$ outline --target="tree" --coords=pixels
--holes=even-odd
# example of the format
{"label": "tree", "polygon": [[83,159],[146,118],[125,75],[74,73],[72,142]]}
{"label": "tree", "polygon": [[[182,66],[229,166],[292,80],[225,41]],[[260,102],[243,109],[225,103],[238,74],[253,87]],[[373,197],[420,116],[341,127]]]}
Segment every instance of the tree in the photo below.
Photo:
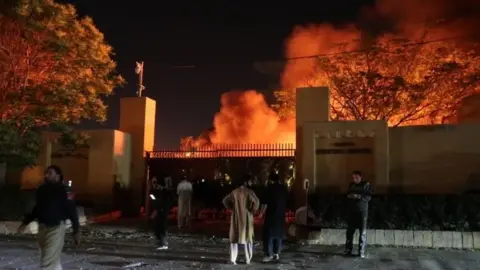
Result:
{"label": "tree", "polygon": [[[447,122],[455,116],[463,99],[479,91],[480,81],[480,45],[474,42],[466,43],[455,39],[438,42],[428,42],[425,35],[419,40],[415,41],[392,34],[384,34],[376,39],[369,47],[356,52],[344,53],[346,44],[340,45],[337,53],[327,57],[319,57],[314,67],[305,79],[302,85],[325,85],[330,88],[331,120],[386,120],[390,126],[417,124],[434,124]],[[282,117],[294,117],[295,105],[295,90],[279,90],[275,94],[278,103],[274,105]]]}
{"label": "tree", "polygon": [[0,144],[8,146],[1,149],[0,162],[9,162],[23,160],[22,164],[32,164],[30,157],[35,156],[39,148],[29,144],[41,129],[53,129],[65,131],[69,125],[76,124],[85,119],[93,119],[102,122],[106,117],[106,107],[102,100],[103,97],[112,93],[113,89],[123,83],[123,78],[115,73],[116,64],[112,59],[112,47],[105,42],[103,35],[95,26],[90,18],[78,18],[75,8],[71,5],[59,4],[52,0],[12,0],[8,6],[2,6],[4,15],[0,17],[0,133]]}

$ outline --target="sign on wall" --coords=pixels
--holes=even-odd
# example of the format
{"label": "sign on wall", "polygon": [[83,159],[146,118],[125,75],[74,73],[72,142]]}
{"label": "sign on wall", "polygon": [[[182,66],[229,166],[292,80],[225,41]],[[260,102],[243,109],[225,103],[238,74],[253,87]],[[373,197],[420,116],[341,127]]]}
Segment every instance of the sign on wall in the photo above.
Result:
{"label": "sign on wall", "polygon": [[373,153],[372,149],[368,148],[356,148],[336,149],[330,149],[326,148],[328,149],[316,149],[316,155],[320,155],[339,154],[371,154]]}
{"label": "sign on wall", "polygon": [[323,138],[371,138],[375,137],[375,131],[373,130],[364,130],[360,129],[358,130],[345,130],[325,131],[317,132],[318,137]]}

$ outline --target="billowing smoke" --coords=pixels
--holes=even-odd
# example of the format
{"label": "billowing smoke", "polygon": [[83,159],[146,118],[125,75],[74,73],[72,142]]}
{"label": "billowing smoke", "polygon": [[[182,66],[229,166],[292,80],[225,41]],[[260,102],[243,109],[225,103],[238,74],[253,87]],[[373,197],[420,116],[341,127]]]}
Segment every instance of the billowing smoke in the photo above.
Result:
{"label": "billowing smoke", "polygon": [[[285,42],[285,58],[293,58],[336,53],[341,51],[362,49],[368,47],[369,43],[381,35],[397,35],[412,40],[428,40],[458,36],[467,36],[471,39],[480,37],[479,33],[480,25],[480,0],[426,0],[422,1],[414,0],[378,0],[374,7],[367,7],[363,9],[358,22],[338,27],[328,24],[301,26],[295,27],[290,37]],[[295,143],[295,119],[286,122],[281,120],[275,111],[268,106],[262,94],[252,90],[242,92],[230,92],[223,95],[221,99],[221,108],[215,117],[213,130],[205,133],[198,139],[189,139],[190,145],[199,146],[209,144],[272,143]],[[319,84],[309,80],[315,77],[316,58],[304,58],[296,60],[288,61],[284,67],[281,82],[282,88],[291,91],[298,87]]]}
{"label": "billowing smoke", "polygon": [[[367,7],[363,9],[358,23],[338,27],[328,24],[301,26],[295,27],[291,35],[286,41],[286,58],[296,58],[314,55],[326,55],[343,51],[350,51],[362,49],[373,39],[381,35],[394,35],[414,41],[425,41],[455,37],[460,37],[464,40],[480,40],[480,0],[406,0],[402,1],[392,0],[378,0],[374,7]],[[305,86],[318,83],[312,80],[312,75],[315,71],[316,58],[308,58],[289,61],[285,66],[282,78],[282,85],[284,89],[293,89],[300,86]],[[460,38],[458,44],[462,43]]]}
{"label": "billowing smoke", "polygon": [[235,91],[224,93],[221,98],[221,106],[220,111],[214,116],[214,129],[206,134],[195,140],[185,142],[192,144],[193,147],[201,147],[210,144],[278,144],[293,143],[295,139],[295,122],[292,120],[289,121],[281,120],[277,114],[267,103],[263,95],[255,90],[250,90],[246,91]]}

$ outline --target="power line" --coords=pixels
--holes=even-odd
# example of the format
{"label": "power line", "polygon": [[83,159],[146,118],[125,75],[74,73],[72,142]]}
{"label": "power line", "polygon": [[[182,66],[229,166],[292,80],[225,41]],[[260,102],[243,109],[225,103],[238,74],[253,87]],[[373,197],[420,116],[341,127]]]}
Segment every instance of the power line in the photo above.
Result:
{"label": "power line", "polygon": [[[291,61],[304,59],[317,58],[333,56],[338,55],[350,54],[359,53],[377,50],[379,48],[374,46],[373,47],[359,50],[342,51],[333,53],[318,54],[306,56],[295,57],[285,58],[284,61]],[[393,45],[392,47],[403,47],[416,46],[434,43],[438,43],[463,38],[462,36],[458,36],[454,37],[451,37],[439,39],[435,39],[426,41],[418,42],[414,42],[402,44]],[[395,52],[391,52],[389,53],[393,53]]]}
{"label": "power line", "polygon": [[[373,46],[368,48],[356,50],[350,50],[342,51],[331,53],[317,54],[305,56],[294,57],[290,57],[281,59],[273,60],[264,60],[254,61],[253,64],[256,64],[281,63],[299,60],[317,58],[326,58],[339,55],[362,53],[377,50],[380,48]],[[395,44],[390,47],[402,47],[419,46],[428,44],[445,42],[465,38],[465,36],[455,36],[453,37],[449,37],[429,40],[416,42],[410,42],[402,44]],[[191,65],[187,65],[184,67],[191,68],[195,68],[205,66],[217,65],[217,64],[210,62],[209,64]],[[236,65],[234,63],[227,64],[225,63],[218,63],[218,65]],[[390,53],[395,54],[396,52],[389,51],[385,51],[385,53]],[[238,61],[236,64],[239,64]]]}
{"label": "power line", "polygon": [[[316,58],[326,58],[338,55],[352,54],[357,53],[364,53],[370,51],[378,50],[378,47],[373,46],[368,48],[357,50],[342,51],[331,53],[319,54],[304,56],[285,58],[281,60],[267,61],[257,61],[253,63],[254,69],[263,74],[268,75],[276,74],[281,71],[286,63],[299,60],[311,59]],[[463,36],[456,36],[452,37],[449,37],[416,42],[412,42],[401,44],[395,44],[391,47],[398,47],[417,46],[434,43],[439,43],[464,38]],[[387,51],[383,52],[388,53],[394,54],[397,52]]]}

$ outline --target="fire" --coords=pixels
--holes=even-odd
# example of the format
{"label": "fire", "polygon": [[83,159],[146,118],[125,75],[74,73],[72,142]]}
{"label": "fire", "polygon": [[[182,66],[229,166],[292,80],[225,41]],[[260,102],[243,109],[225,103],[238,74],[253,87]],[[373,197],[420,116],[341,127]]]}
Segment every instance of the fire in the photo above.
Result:
{"label": "fire", "polygon": [[[390,126],[425,124],[437,124],[454,122],[462,100],[480,92],[477,82],[469,81],[470,75],[478,74],[480,63],[478,40],[474,41],[474,35],[479,33],[473,25],[480,25],[475,17],[458,17],[465,10],[478,9],[480,5],[478,1],[420,1],[405,1],[381,0],[376,2],[376,7],[365,13],[362,25],[373,26],[380,24],[380,20],[391,23],[390,28],[376,29],[376,34],[371,34],[372,29],[360,29],[352,24],[339,28],[327,24],[296,27],[286,43],[286,57],[296,59],[287,63],[282,78],[283,103],[295,97],[295,89],[302,86],[328,85],[331,92],[331,120],[387,120]],[[294,103],[290,101],[291,105],[280,109],[287,112],[294,110]],[[416,43],[421,45],[413,46],[403,46],[407,43]],[[322,55],[322,57],[306,57],[313,55]],[[389,90],[393,86],[398,87],[393,91]],[[440,42],[428,42],[435,40],[444,40]],[[458,80],[467,82],[458,84]],[[367,77],[371,74],[378,77]],[[396,83],[397,78],[403,80]],[[444,19],[441,23],[437,18]]]}
{"label": "fire", "polygon": [[267,104],[263,95],[255,90],[249,90],[247,91],[235,91],[224,93],[221,98],[221,106],[220,110],[214,117],[213,130],[209,131],[197,138],[190,137],[184,138],[181,144],[184,150],[195,149],[214,148],[220,145],[228,145],[228,148],[241,149],[244,145],[255,144],[270,144],[274,145],[293,144],[294,148],[295,138],[295,123],[293,119],[289,120],[282,120],[274,110]]}
{"label": "fire", "polygon": [[[229,92],[222,95],[220,111],[215,115],[212,129],[197,138],[189,137],[182,140],[182,149],[200,149],[220,144],[267,144],[284,143],[295,144],[295,88],[309,86],[330,86],[332,120],[387,120],[390,126],[422,124],[436,124],[452,121],[463,99],[480,91],[479,87],[473,82],[467,82],[474,86],[458,89],[458,81],[466,78],[465,74],[478,74],[480,65],[479,43],[459,40],[423,44],[419,46],[393,46],[401,41],[420,42],[458,36],[480,37],[478,30],[480,25],[476,15],[468,17],[457,15],[480,8],[480,2],[473,0],[434,0],[416,1],[378,0],[374,8],[365,8],[362,15],[361,26],[354,24],[338,27],[328,24],[301,26],[296,27],[286,42],[285,58],[297,58],[286,63],[281,79],[282,90],[277,92],[277,106],[274,110],[267,104],[263,95],[253,90]],[[457,72],[445,72],[437,67],[446,68],[452,61],[463,67]],[[375,75],[374,85],[361,86],[369,83],[370,65],[374,65]],[[374,46],[378,53],[374,55],[361,52]],[[344,79],[358,74],[362,77],[358,82]],[[425,85],[429,77],[438,79]],[[345,54],[344,51],[357,51],[357,54]],[[326,57],[307,57],[326,54]],[[393,85],[400,89],[388,90]],[[189,152],[191,157],[195,156],[195,152]],[[350,96],[342,92],[348,91]]]}

